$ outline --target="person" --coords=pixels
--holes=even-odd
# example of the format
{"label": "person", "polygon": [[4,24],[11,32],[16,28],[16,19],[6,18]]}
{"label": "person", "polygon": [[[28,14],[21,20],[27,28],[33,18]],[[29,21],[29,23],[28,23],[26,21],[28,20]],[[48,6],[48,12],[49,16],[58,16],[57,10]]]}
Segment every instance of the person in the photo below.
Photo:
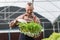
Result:
{"label": "person", "polygon": [[[32,20],[37,23],[41,23],[40,22],[39,18],[35,15],[34,16],[33,9],[34,9],[32,3],[27,3],[26,8],[26,12],[23,14],[17,17],[17,18],[10,22],[9,26],[12,27],[17,27],[16,23],[17,24],[19,22],[18,19],[23,19],[27,21],[28,22],[32,21]],[[28,35],[20,34],[20,40],[34,40],[34,38],[30,37],[26,36]]]}

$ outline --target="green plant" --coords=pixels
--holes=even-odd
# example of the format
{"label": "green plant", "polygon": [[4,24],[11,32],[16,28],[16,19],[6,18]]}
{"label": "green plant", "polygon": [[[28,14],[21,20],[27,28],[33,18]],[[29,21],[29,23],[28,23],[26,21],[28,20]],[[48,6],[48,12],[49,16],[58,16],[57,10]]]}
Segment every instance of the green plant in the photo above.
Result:
{"label": "green plant", "polygon": [[41,39],[44,40],[60,40],[60,33],[58,33],[54,32],[53,34],[52,32],[52,36],[51,34],[49,38]]}
{"label": "green plant", "polygon": [[26,36],[27,35],[31,37],[37,36],[42,32],[41,29],[42,31],[42,26],[39,24],[32,21],[33,22],[27,23],[18,23],[19,28],[22,34],[23,32]]}

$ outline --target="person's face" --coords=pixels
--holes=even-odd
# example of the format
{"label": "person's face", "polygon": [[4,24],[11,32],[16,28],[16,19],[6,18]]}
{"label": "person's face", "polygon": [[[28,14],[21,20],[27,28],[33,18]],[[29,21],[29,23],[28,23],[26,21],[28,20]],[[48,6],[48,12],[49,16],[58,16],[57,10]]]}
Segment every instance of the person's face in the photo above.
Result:
{"label": "person's face", "polygon": [[33,8],[31,6],[27,6],[26,11],[29,15],[30,14],[33,12]]}

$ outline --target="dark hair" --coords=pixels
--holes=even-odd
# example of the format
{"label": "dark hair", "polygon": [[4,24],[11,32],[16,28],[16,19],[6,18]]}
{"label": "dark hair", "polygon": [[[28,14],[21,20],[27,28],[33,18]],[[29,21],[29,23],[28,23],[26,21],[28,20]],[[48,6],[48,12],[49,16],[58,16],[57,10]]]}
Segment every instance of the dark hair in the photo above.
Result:
{"label": "dark hair", "polygon": [[33,4],[29,2],[30,3],[26,3],[30,6]]}

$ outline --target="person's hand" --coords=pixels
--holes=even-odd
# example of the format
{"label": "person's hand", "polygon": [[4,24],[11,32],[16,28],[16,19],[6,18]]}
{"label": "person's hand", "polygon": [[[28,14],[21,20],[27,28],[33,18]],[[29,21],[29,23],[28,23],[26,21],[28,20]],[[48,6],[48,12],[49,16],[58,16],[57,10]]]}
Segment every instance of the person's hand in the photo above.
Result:
{"label": "person's hand", "polygon": [[16,19],[12,21],[9,23],[10,30],[12,26],[13,28],[17,23],[18,21]]}

